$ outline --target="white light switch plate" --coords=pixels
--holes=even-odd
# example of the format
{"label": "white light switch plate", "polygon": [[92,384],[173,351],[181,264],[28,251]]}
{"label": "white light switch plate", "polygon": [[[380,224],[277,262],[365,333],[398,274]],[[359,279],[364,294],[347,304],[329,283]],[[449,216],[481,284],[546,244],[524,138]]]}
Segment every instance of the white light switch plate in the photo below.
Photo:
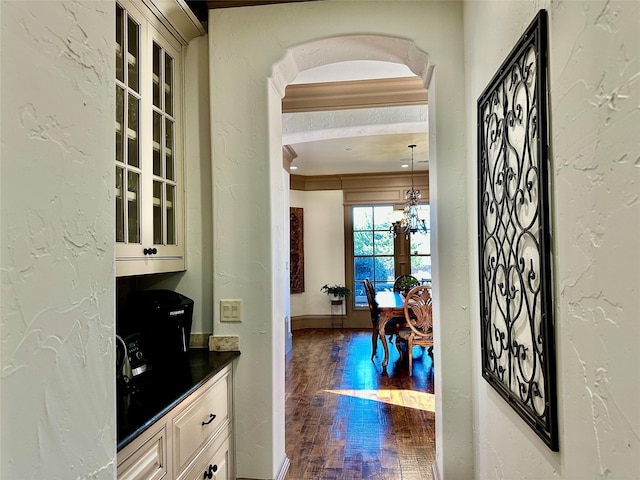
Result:
{"label": "white light switch plate", "polygon": [[220,301],[220,322],[240,322],[242,315],[242,300],[236,299],[226,299]]}

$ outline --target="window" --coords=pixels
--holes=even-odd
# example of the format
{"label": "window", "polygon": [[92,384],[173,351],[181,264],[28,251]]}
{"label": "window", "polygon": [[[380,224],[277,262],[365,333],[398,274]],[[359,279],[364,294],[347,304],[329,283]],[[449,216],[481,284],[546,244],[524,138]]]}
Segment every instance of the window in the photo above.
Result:
{"label": "window", "polygon": [[393,284],[395,268],[394,261],[394,242],[393,236],[389,234],[389,214],[394,210],[392,205],[384,206],[357,206],[352,209],[353,216],[354,276],[355,307],[367,307],[367,300],[363,283],[365,278],[370,278],[377,291],[393,288]]}
{"label": "window", "polygon": [[[376,291],[392,290],[394,281],[397,275],[407,273],[414,275],[422,283],[430,283],[431,277],[430,233],[419,233],[411,234],[408,239],[403,234],[395,237],[389,232],[390,226],[390,215],[394,208],[393,205],[352,206],[353,264],[353,294],[354,308],[363,308],[368,306],[366,295],[364,289],[364,281],[367,277],[373,282]],[[421,207],[421,218],[429,219],[429,206],[425,205]]]}
{"label": "window", "polygon": [[429,222],[430,216],[430,205],[420,205],[420,217],[426,220],[428,233],[419,232],[410,235],[410,273],[415,277],[423,284],[431,284],[431,262],[430,239],[430,226]]}

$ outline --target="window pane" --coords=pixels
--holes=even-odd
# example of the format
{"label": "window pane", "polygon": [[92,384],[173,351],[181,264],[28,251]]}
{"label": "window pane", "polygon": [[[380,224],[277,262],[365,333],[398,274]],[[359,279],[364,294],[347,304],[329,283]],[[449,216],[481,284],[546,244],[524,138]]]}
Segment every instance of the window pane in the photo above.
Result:
{"label": "window pane", "polygon": [[153,41],[153,50],[152,54],[153,68],[152,80],[153,90],[152,96],[153,100],[153,105],[161,109],[160,99],[161,95],[160,93],[161,77],[162,79],[161,70],[161,50],[159,46]]}
{"label": "window pane", "polygon": [[165,155],[166,159],[165,174],[165,178],[171,180],[175,180],[175,170],[173,158],[174,132],[172,120],[166,119],[165,124]]}
{"label": "window pane", "polygon": [[354,231],[371,230],[373,225],[373,212],[372,207],[353,207],[353,227]]}
{"label": "window pane", "polygon": [[[395,266],[394,258],[395,250],[394,237],[388,232],[390,224],[389,215],[393,210],[393,205],[380,205],[378,206],[360,206],[352,208],[354,228],[353,236],[354,256],[354,282],[360,282],[366,278],[370,279],[373,283],[376,291],[391,290],[395,276]],[[356,295],[355,306],[361,306]]]}
{"label": "window pane", "polygon": [[157,245],[162,243],[162,182],[153,181],[153,243]]}
{"label": "window pane", "polygon": [[124,156],[123,131],[124,127],[124,90],[121,88],[116,86],[116,123],[115,127],[116,131],[116,162],[123,162]]}
{"label": "window pane", "polygon": [[363,281],[356,281],[354,289],[354,301],[355,307],[368,307],[368,301],[365,290]]}
{"label": "window pane", "polygon": [[167,114],[173,116],[173,58],[165,52],[165,74],[164,78],[165,83],[164,87],[165,95],[165,102],[164,109]]}
{"label": "window pane", "polygon": [[371,231],[363,231],[361,232],[354,232],[354,255],[358,256],[365,255],[373,255],[373,237]]}
{"label": "window pane", "polygon": [[116,225],[116,242],[124,242],[124,222],[123,179],[123,168],[116,167],[116,195],[115,193],[116,207],[115,217]]}
{"label": "window pane", "polygon": [[430,284],[431,280],[431,256],[411,256],[411,269],[412,275],[416,277],[422,284]]}
{"label": "window pane", "polygon": [[410,235],[411,274],[417,278],[423,284],[430,284],[431,280],[431,267],[430,244],[430,205],[419,205],[419,217],[425,220],[427,228],[427,234],[421,231]]}
{"label": "window pane", "polygon": [[394,257],[375,257],[374,270],[375,268],[374,280],[377,282],[384,281],[392,283],[395,277],[394,274]]}
{"label": "window pane", "polygon": [[354,263],[355,281],[362,281],[366,278],[373,279],[373,257],[356,257],[354,259]]}
{"label": "window pane", "polygon": [[138,93],[139,89],[139,26],[130,18],[128,18],[128,54],[127,58],[128,70],[128,86]]}
{"label": "window pane", "polygon": [[127,177],[127,205],[128,227],[128,243],[140,243],[139,207],[139,200],[140,196],[139,185],[139,175],[134,172],[129,171]]}
{"label": "window pane", "polygon": [[389,231],[390,225],[389,216],[393,210],[393,206],[388,206],[376,206],[374,209],[374,227],[376,230],[380,230]]}
{"label": "window pane", "polygon": [[382,232],[375,232],[374,235],[375,255],[394,255],[394,242],[393,235],[386,231]]}
{"label": "window pane", "polygon": [[387,291],[392,291],[393,289],[393,281],[379,281],[381,282],[376,282],[375,285],[376,292]]}
{"label": "window pane", "polygon": [[123,45],[124,40],[123,35],[123,30],[124,14],[123,10],[120,6],[116,4],[116,78],[124,83],[124,49]]}
{"label": "window pane", "polygon": [[153,114],[153,147],[152,145],[153,153],[153,174],[157,176],[162,176],[161,148],[162,128],[162,116],[158,113],[154,111]]}
{"label": "window pane", "polygon": [[166,220],[167,238],[166,243],[169,245],[176,245],[175,224],[175,187],[171,185],[166,185]]}
{"label": "window pane", "polygon": [[425,255],[430,254],[430,233],[418,232],[410,235],[411,244],[410,249],[412,255]]}
{"label": "window pane", "polygon": [[128,150],[128,164],[135,167],[139,167],[139,161],[138,140],[139,136],[138,121],[139,116],[138,107],[138,100],[133,96],[129,94],[128,103],[128,109],[127,116],[128,126],[127,130]]}

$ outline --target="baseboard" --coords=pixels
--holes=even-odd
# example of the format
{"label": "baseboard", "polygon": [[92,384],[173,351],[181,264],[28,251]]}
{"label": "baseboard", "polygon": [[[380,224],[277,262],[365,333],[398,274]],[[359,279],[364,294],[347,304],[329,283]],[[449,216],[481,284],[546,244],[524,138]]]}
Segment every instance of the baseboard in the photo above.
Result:
{"label": "baseboard", "polygon": [[330,315],[304,315],[302,316],[297,316],[291,317],[291,329],[292,331],[309,328],[332,328],[332,323]]}
{"label": "baseboard", "polygon": [[[295,316],[291,317],[291,331],[306,329],[328,328],[326,329],[336,328],[332,326],[332,319],[331,315],[302,315],[300,316]],[[349,318],[345,316],[342,323],[342,328],[361,329],[371,329],[371,322],[367,319],[366,321],[358,323],[349,319]]]}
{"label": "baseboard", "polygon": [[[290,462],[289,458],[285,455],[279,470],[274,480],[285,480],[287,474],[290,466]],[[255,479],[251,479],[243,477],[237,477],[236,480],[257,480]]]}
{"label": "baseboard", "polygon": [[432,465],[432,470],[433,480],[440,480],[440,476],[437,464],[435,461]]}
{"label": "baseboard", "polygon": [[289,457],[285,455],[284,459],[283,460],[278,473],[275,479],[276,480],[285,480],[287,474],[289,469],[290,463]]}

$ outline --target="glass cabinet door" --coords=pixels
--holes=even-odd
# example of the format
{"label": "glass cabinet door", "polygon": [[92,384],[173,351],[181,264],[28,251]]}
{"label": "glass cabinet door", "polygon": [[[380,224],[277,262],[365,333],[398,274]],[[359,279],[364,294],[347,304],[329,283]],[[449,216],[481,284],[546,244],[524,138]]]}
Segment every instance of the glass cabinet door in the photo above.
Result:
{"label": "glass cabinet door", "polygon": [[176,206],[175,192],[176,184],[176,177],[174,157],[175,134],[174,103],[173,86],[174,58],[160,45],[153,41],[153,72],[152,76],[153,104],[153,143],[152,147],[153,167],[153,243],[157,245],[176,245],[176,228],[174,210]]}
{"label": "glass cabinet door", "polygon": [[141,210],[140,194],[141,176],[140,127],[140,105],[141,101],[139,89],[140,47],[140,26],[123,8],[116,4],[116,128],[116,193],[116,242],[140,244],[141,238],[141,226],[140,222]]}

